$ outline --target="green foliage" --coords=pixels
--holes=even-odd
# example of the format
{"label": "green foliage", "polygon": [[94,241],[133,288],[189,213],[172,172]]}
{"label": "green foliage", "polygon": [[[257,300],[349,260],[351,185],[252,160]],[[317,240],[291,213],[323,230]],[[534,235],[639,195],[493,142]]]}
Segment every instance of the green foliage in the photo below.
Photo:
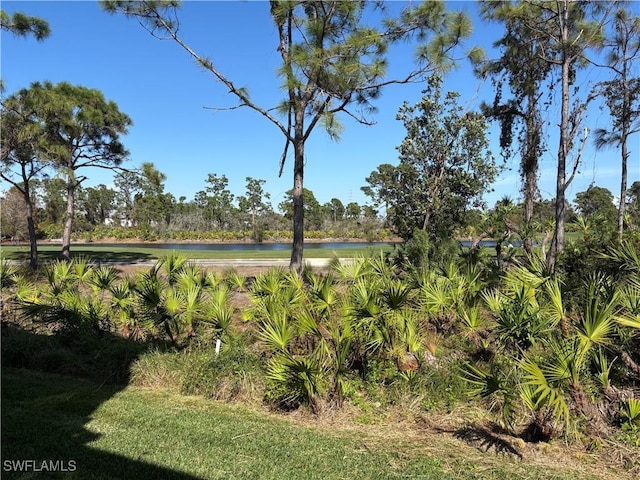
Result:
{"label": "green foliage", "polygon": [[451,238],[434,240],[430,238],[427,232],[416,228],[413,233],[412,237],[407,240],[397,252],[398,257],[405,259],[409,266],[417,269],[421,269],[448,263],[455,259],[460,252],[460,248],[459,244],[456,240]]}
{"label": "green foliage", "polygon": [[630,398],[624,403],[620,413],[620,415],[623,422],[623,427],[633,431],[638,431],[640,428],[640,399]]}
{"label": "green foliage", "polygon": [[215,352],[214,345],[206,340],[200,340],[179,351],[164,351],[156,349],[142,355],[131,365],[131,380],[134,385],[164,387],[189,395],[198,395],[224,401],[235,401],[260,402],[264,391],[263,373],[259,359],[253,351],[248,347],[246,338],[231,335],[223,345],[218,356]]}
{"label": "green foliage", "polygon": [[395,230],[402,238],[408,239],[415,235],[415,229],[424,230],[432,242],[445,238],[450,238],[457,227],[462,226],[466,209],[473,205],[478,206],[481,202],[481,197],[497,173],[495,162],[489,151],[486,136],[487,125],[483,115],[463,111],[458,104],[458,94],[450,92],[441,98],[442,78],[433,75],[429,80],[422,100],[412,107],[406,104],[399,110],[398,119],[403,121],[408,135],[398,148],[400,156],[400,164],[396,167],[389,165],[382,165],[366,179],[370,186],[364,188],[365,193],[373,198],[376,203],[386,205],[389,219]]}
{"label": "green foliage", "polygon": [[6,260],[0,260],[0,286],[4,289],[8,288],[15,284],[17,279],[18,274],[18,270],[16,266],[10,263]]}
{"label": "green foliage", "polygon": [[467,393],[472,396],[481,398],[489,401],[489,410],[499,414],[504,427],[512,429],[515,425],[517,410],[517,371],[512,363],[502,363],[496,362],[491,364],[488,370],[467,362],[461,365],[456,375],[468,383]]}
{"label": "green foliage", "polygon": [[29,16],[21,12],[15,12],[10,16],[3,9],[0,13],[0,26],[2,30],[5,30],[10,32],[17,36],[25,36],[33,34],[37,41],[41,41],[49,37],[50,33],[50,28],[47,21],[38,17]]}
{"label": "green foliage", "polygon": [[[266,109],[253,101],[246,88],[235,83],[215,67],[212,60],[199,54],[181,38],[178,29],[177,4],[171,3],[110,1],[102,4],[109,13],[120,12],[127,16],[136,18],[150,33],[173,39],[192,56],[236,97],[240,105],[253,109],[272,123],[284,134],[285,144],[280,164],[283,170],[289,148],[293,148],[294,188],[290,215],[293,219],[294,243],[291,266],[301,272],[305,221],[305,205],[303,184],[305,161],[304,149],[306,142],[317,125],[323,125],[330,138],[338,140],[341,129],[337,116],[342,111],[360,123],[370,124],[368,117],[374,110],[374,103],[385,85],[420,80],[428,76],[434,68],[445,70],[452,68],[455,63],[453,52],[460,41],[471,34],[470,22],[463,12],[447,14],[441,2],[428,2],[417,7],[410,6],[396,19],[376,18],[376,14],[385,11],[379,3],[339,2],[333,4],[298,2],[270,2],[270,14],[279,38],[278,50],[283,61],[276,72],[282,81],[281,88],[285,95],[274,116],[273,109]],[[416,36],[422,42],[417,52],[418,65],[395,79],[387,74],[388,45]],[[374,16],[374,23],[363,23],[363,17]],[[479,57],[475,49],[472,56]]]}
{"label": "green foliage", "polygon": [[[608,252],[605,260],[627,266],[614,277],[603,274],[588,277],[580,292],[567,291],[559,279],[550,275],[542,257],[534,255],[506,268],[500,280],[488,287],[478,266],[462,261],[428,265],[420,269],[403,270],[382,254],[333,263],[328,272],[307,271],[302,275],[279,267],[263,272],[250,281],[238,275],[241,292],[219,275],[209,272],[173,253],[131,277],[122,277],[111,267],[94,265],[82,258],[72,262],[53,262],[42,272],[42,282],[36,284],[18,276],[9,284],[7,296],[36,327],[45,321],[60,339],[70,342],[106,334],[135,346],[151,341],[160,351],[141,360],[134,370],[137,383],[170,385],[184,392],[227,399],[240,398],[260,399],[279,408],[290,409],[306,405],[314,412],[351,401],[366,415],[377,401],[383,409],[393,405],[420,405],[425,409],[452,409],[462,397],[463,385],[514,433],[527,421],[525,439],[546,440],[579,427],[589,429],[597,397],[611,413],[619,409],[613,395],[623,382],[633,381],[640,299],[633,252],[621,247]],[[44,350],[37,358],[68,372],[75,353],[56,348]],[[244,336],[239,336],[234,327],[237,300],[251,304],[242,310]],[[31,364],[12,347],[10,361]],[[584,301],[580,310],[572,310],[576,296]],[[612,427],[616,425],[613,413],[605,419]]]}

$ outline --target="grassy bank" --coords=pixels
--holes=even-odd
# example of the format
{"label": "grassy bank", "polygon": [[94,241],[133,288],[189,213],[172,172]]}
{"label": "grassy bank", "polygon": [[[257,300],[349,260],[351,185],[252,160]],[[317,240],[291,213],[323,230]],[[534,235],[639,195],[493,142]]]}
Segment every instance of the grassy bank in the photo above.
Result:
{"label": "grassy bank", "polygon": [[[72,257],[81,256],[96,260],[105,261],[131,262],[136,261],[155,260],[170,254],[172,250],[158,248],[151,244],[147,247],[119,247],[83,244],[76,246],[72,245],[71,251]],[[193,259],[283,259],[290,258],[291,254],[290,249],[278,250],[199,250],[185,248],[173,250],[182,256]],[[342,248],[334,250],[323,248],[315,248],[308,246],[304,252],[306,258],[354,257],[360,255],[366,255],[371,252],[375,254],[381,250],[390,250],[394,247],[366,247]],[[29,261],[29,246],[7,246],[3,245],[1,249],[1,258],[10,260]],[[38,247],[39,260],[46,261],[57,259],[60,255],[60,246],[47,245]]]}
{"label": "grassy bank", "polygon": [[75,471],[57,477],[89,479],[133,478],[192,479],[199,478],[252,479],[389,479],[412,478],[447,479],[554,479],[625,478],[618,473],[595,465],[589,457],[554,459],[554,454],[535,452],[515,455],[486,439],[473,445],[474,432],[450,432],[426,427],[406,429],[406,425],[344,425],[328,420],[305,423],[244,406],[223,404],[197,397],[178,395],[163,389],[132,387],[121,388],[21,370],[4,370],[2,378],[2,440],[3,478],[57,478],[49,473],[22,475],[7,471],[6,460],[62,460],[66,466],[73,465]]}

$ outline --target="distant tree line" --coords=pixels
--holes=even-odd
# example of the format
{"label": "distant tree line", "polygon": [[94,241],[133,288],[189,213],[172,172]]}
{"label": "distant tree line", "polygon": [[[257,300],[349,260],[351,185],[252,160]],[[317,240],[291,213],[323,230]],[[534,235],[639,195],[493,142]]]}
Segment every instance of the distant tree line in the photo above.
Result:
{"label": "distant tree line", "polygon": [[[278,206],[279,211],[273,208],[270,194],[264,190],[264,180],[246,177],[245,194],[236,196],[228,189],[227,176],[209,173],[203,189],[195,193],[194,198],[188,201],[186,197],[177,198],[165,190],[166,176],[151,163],[143,163],[139,170],[121,171],[114,176],[114,187],[110,188],[103,184],[77,187],[74,198],[74,211],[73,234],[78,238],[116,237],[149,239],[156,238],[250,240],[258,242],[268,239],[269,231],[280,236],[289,230],[291,218],[291,191],[287,192]],[[383,222],[373,207],[352,202],[345,204],[337,197],[324,204],[320,204],[311,190],[305,189],[305,219],[307,232],[334,238],[366,238],[372,240],[384,239],[391,235],[391,231],[383,229]],[[64,227],[67,205],[65,179],[55,177],[33,180],[30,185],[35,229],[38,238],[60,238]],[[13,186],[2,197],[3,222],[0,226],[2,237],[27,240],[24,198],[18,187]]]}

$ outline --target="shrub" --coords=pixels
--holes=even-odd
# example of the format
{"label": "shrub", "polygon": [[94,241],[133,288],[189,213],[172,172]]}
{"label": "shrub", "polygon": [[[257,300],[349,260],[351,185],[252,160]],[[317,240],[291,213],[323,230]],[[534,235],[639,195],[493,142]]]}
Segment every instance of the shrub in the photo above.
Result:
{"label": "shrub", "polygon": [[216,357],[214,346],[206,341],[195,342],[186,349],[179,351],[172,350],[168,351],[154,350],[143,355],[132,365],[131,374],[133,383],[138,385],[161,386],[192,395],[199,395],[225,401],[240,400],[257,402],[262,399],[264,389],[259,358],[250,348],[245,338],[239,337],[227,336],[227,343],[223,344],[220,354]]}

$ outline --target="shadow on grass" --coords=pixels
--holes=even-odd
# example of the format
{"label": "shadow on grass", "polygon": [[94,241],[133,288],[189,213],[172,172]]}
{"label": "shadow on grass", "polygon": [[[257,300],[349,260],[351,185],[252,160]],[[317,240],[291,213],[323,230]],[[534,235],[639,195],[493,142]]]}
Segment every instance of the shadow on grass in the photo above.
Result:
{"label": "shadow on grass", "polygon": [[511,442],[500,435],[501,432],[495,432],[483,426],[476,425],[459,429],[454,432],[454,436],[466,442],[471,445],[474,445],[481,450],[487,452],[491,450],[498,454],[507,454],[515,456],[522,460],[522,454],[515,448]]}
{"label": "shadow on grass", "polygon": [[[80,372],[68,372],[64,369],[75,369],[68,361],[83,359],[85,352],[67,351],[60,347],[65,341],[53,344],[55,336],[38,334],[2,324],[2,385],[1,424],[2,478],[30,478],[127,479],[131,478],[191,480],[197,477],[146,462],[139,458],[130,458],[95,449],[90,444],[100,436],[85,427],[95,410],[127,386],[130,365],[144,349],[124,339],[107,334],[102,335],[103,350],[109,350],[118,365],[105,365],[106,357],[98,358],[95,364],[76,367]],[[81,373],[93,377],[91,381],[63,376],[54,376],[20,368],[24,366],[68,373]],[[104,376],[110,369],[114,371],[101,381],[96,382],[98,376]],[[15,349],[20,347],[28,351],[24,355]],[[153,450],[157,446],[147,445],[144,449]],[[25,358],[30,351],[32,358]],[[85,368],[97,371],[81,371]]]}
{"label": "shadow on grass", "polygon": [[[76,248],[72,248],[71,253],[72,258],[84,257],[96,262],[115,262],[123,264],[131,264],[146,261],[152,261],[157,259],[153,254],[136,251],[112,250],[106,248],[94,248],[88,249]],[[29,247],[6,247],[2,246],[2,255],[3,259],[29,262]],[[44,263],[53,261],[61,258],[61,248],[51,246],[49,247],[42,247],[38,249],[38,256],[39,262]]]}

